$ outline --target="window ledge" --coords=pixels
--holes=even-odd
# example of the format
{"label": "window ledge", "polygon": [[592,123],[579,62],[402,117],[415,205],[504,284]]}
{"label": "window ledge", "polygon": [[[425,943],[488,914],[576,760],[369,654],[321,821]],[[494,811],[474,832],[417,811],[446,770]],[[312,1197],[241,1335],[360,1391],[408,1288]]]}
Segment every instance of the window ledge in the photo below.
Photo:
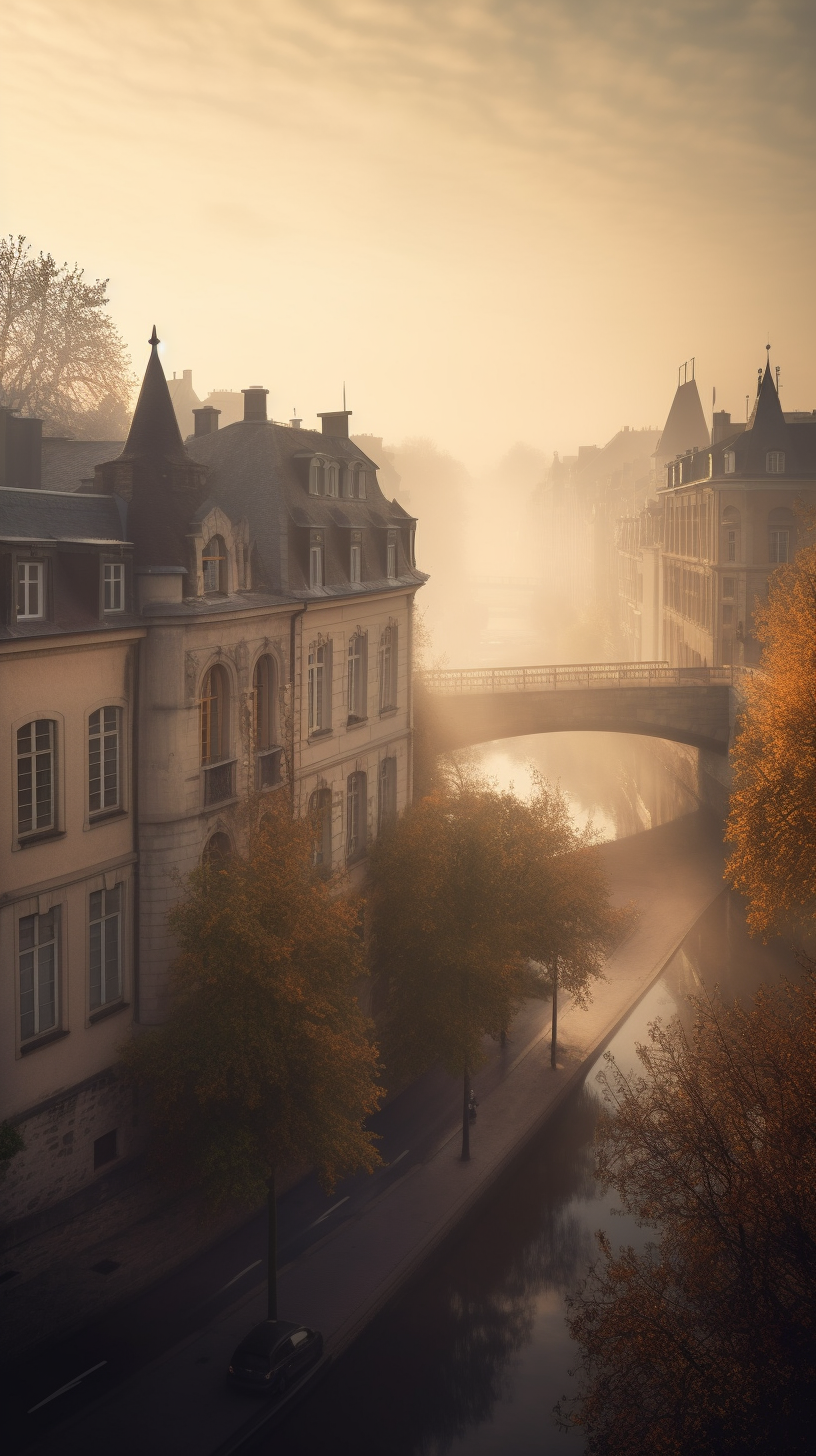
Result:
{"label": "window ledge", "polygon": [[382,718],[394,716],[399,710],[396,706],[389,706],[380,710],[379,717]]}
{"label": "window ledge", "polygon": [[119,819],[127,817],[128,810],[120,807],[99,811],[89,815],[87,827],[92,828],[99,824],[108,822],[115,819]]}
{"label": "window ledge", "polygon": [[61,831],[57,829],[52,829],[38,833],[31,834],[18,839],[18,849],[25,849],[33,845],[39,844],[46,841],[60,839],[66,837],[66,831]]}
{"label": "window ledge", "polygon": [[346,725],[347,729],[351,729],[363,726],[368,723],[368,717],[366,716],[361,717],[354,715],[349,715]]}
{"label": "window ledge", "polygon": [[131,1003],[121,1000],[116,1001],[116,1002],[97,1008],[90,1013],[88,1019],[91,1026],[98,1022],[125,1010],[129,1009]]}
{"label": "window ledge", "polygon": [[28,1040],[20,1045],[20,1054],[24,1056],[48,1046],[70,1034],[67,1029],[58,1028],[42,1035]]}
{"label": "window ledge", "polygon": [[315,730],[308,735],[308,743],[316,739],[325,738],[331,736],[334,730],[330,727],[325,729]]}
{"label": "window ledge", "polygon": [[346,856],[346,865],[352,865],[361,862],[367,858],[367,846],[359,850],[354,851],[353,853]]}

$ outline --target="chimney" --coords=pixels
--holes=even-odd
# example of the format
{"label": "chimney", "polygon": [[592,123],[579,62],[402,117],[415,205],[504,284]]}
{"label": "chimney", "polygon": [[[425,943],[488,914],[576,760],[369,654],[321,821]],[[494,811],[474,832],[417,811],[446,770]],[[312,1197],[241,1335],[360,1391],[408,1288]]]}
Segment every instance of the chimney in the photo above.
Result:
{"label": "chimney", "polygon": [[289,422],[291,428],[296,429],[300,429],[302,425],[302,419],[297,417],[293,417]]}
{"label": "chimney", "polygon": [[33,418],[20,418],[11,410],[0,408],[0,486],[27,489],[41,489],[42,440],[42,420]]}
{"label": "chimney", "polygon": [[182,371],[183,382],[189,384],[192,389],[192,369],[187,369]]}
{"label": "chimney", "polygon": [[340,411],[318,413],[318,417],[322,420],[322,434],[338,438],[349,438],[348,418],[353,412],[345,409]]}
{"label": "chimney", "polygon": [[203,406],[193,410],[195,424],[194,429],[195,436],[207,435],[218,431],[219,426],[218,422],[221,411],[211,406]]}
{"label": "chimney", "polygon": [[266,398],[269,391],[261,386],[252,386],[241,391],[244,396],[244,422],[266,422],[267,416]]}
{"label": "chimney", "polygon": [[730,412],[724,411],[720,411],[713,414],[712,444],[716,444],[735,432],[731,427],[731,417]]}

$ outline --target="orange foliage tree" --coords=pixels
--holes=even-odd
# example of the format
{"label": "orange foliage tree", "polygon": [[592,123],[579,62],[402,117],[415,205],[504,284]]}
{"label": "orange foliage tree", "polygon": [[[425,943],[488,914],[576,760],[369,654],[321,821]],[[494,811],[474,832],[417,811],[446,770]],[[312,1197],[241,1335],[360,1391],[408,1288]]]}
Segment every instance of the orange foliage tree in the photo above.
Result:
{"label": "orange foliage tree", "polygon": [[732,885],[748,899],[748,926],[764,938],[787,925],[812,921],[816,902],[816,545],[803,547],[793,562],[780,568],[772,575],[767,602],[755,611],[756,634],[764,647],[760,672],[746,683],[746,708],[731,756],[733,783],[727,836],[735,846],[725,870]]}
{"label": "orange foliage tree", "polygon": [[570,1302],[570,1330],[580,1346],[582,1387],[576,1402],[560,1406],[562,1421],[585,1428],[590,1452],[629,1456],[721,1456],[732,1453],[812,1450],[812,1415],[816,1405],[816,1111],[816,983],[811,975],[804,986],[762,987],[749,1008],[699,998],[693,1035],[687,1036],[678,1022],[650,1027],[650,1044],[638,1049],[647,1077],[624,1075],[611,1060],[604,1078],[609,1106],[599,1125],[599,1178],[617,1191],[625,1210],[659,1231],[657,1241],[640,1254],[629,1247],[614,1253],[609,1239],[600,1235],[601,1258],[581,1291]]}
{"label": "orange foliage tree", "polygon": [[180,948],[173,969],[173,997],[168,1021],[123,1047],[124,1075],[148,1091],[153,1155],[160,1168],[176,1182],[201,1186],[215,1206],[230,1201],[253,1204],[266,1193],[270,1213],[269,1318],[276,1318],[275,1172],[281,1165],[310,1161],[329,1190],[338,1178],[361,1167],[371,1172],[381,1162],[365,1120],[378,1107],[381,1091],[377,1084],[378,1054],[371,1040],[372,1026],[360,1009],[352,988],[366,970],[358,928],[358,907],[334,895],[312,869],[314,826],[309,820],[293,820],[289,803],[280,797],[259,819],[257,804],[249,807],[244,833],[246,852],[204,864],[189,876],[186,895],[170,912],[169,922]]}

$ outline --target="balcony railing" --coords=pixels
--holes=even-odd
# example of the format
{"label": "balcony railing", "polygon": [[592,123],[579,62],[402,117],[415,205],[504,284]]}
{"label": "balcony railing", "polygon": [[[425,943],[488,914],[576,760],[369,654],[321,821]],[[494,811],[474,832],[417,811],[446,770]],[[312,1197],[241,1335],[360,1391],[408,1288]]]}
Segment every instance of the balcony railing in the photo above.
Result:
{"label": "balcony railing", "polygon": [[446,695],[472,693],[543,691],[582,687],[603,688],[681,684],[731,684],[733,670],[729,667],[673,667],[665,662],[625,662],[500,668],[434,669],[419,674],[420,681],[430,692]]}
{"label": "balcony railing", "polygon": [[234,780],[235,759],[204,767],[204,803],[206,807],[231,799],[235,796]]}

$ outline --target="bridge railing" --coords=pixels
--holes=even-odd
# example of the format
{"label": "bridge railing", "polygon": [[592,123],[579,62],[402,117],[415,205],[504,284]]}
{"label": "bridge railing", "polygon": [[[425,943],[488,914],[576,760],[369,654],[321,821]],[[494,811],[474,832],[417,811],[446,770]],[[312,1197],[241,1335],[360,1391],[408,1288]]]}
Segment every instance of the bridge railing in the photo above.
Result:
{"label": "bridge railing", "polygon": [[420,679],[428,690],[443,695],[504,692],[549,691],[566,688],[587,687],[649,686],[661,684],[731,684],[733,670],[729,667],[674,667],[665,662],[624,662],[499,668],[431,669],[420,674]]}

